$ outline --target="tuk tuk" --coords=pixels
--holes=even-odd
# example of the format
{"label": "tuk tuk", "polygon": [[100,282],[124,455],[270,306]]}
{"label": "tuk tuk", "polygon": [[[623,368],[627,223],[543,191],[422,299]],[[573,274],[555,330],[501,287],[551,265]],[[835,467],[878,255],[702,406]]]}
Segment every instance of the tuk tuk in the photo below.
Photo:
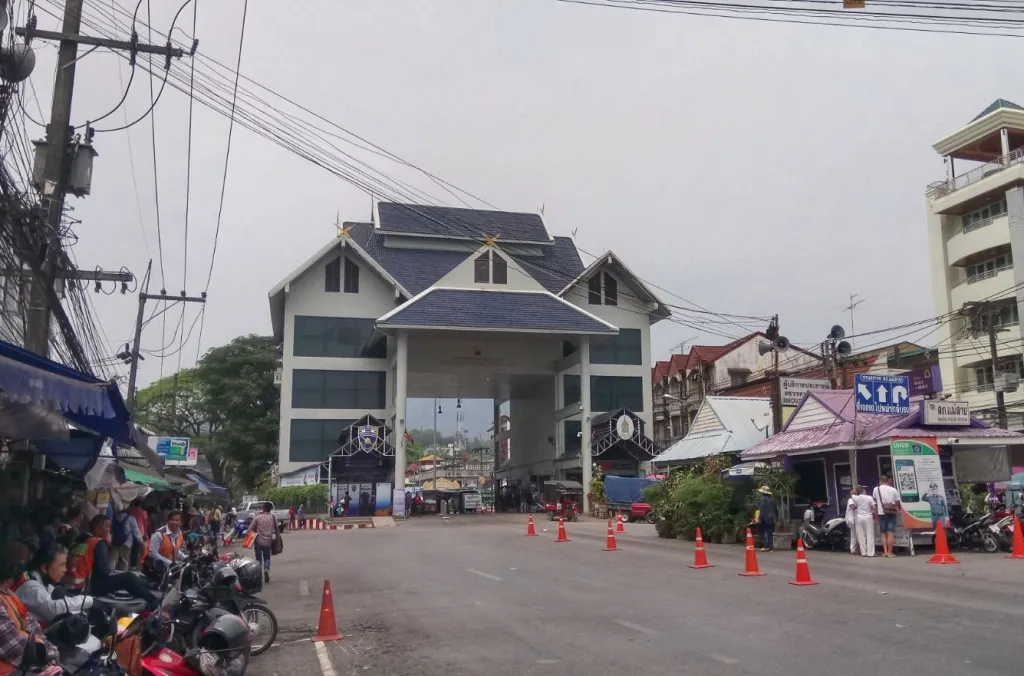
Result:
{"label": "tuk tuk", "polygon": [[565,521],[578,521],[580,508],[583,502],[584,490],[582,483],[571,481],[548,481],[543,484],[542,490],[544,510],[548,515],[550,522],[562,517]]}

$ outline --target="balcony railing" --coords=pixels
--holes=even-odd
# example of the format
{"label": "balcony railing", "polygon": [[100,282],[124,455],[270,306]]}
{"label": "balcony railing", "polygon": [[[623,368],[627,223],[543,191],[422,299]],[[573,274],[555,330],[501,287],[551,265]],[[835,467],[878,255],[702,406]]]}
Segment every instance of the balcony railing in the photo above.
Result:
{"label": "balcony railing", "polygon": [[941,197],[977,182],[986,177],[1011,166],[1024,162],[1024,148],[1018,148],[1008,154],[988,163],[975,168],[968,172],[949,180],[940,181],[928,185],[926,189],[926,196],[930,198]]}
{"label": "balcony railing", "polygon": [[1013,268],[1013,264],[995,268],[976,275],[971,276],[958,283],[956,287],[965,284],[969,285],[980,282],[997,276],[1000,272]]}
{"label": "balcony railing", "polygon": [[995,219],[1005,215],[1006,214],[1001,214],[998,216],[994,216],[983,219],[962,227],[962,233],[966,234],[985,227],[992,224]]}

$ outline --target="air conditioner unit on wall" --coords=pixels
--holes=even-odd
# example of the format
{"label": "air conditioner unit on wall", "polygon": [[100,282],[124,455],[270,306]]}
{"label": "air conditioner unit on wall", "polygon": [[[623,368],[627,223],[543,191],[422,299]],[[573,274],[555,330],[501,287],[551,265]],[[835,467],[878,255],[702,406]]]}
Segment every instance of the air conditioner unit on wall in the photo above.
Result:
{"label": "air conditioner unit on wall", "polygon": [[994,388],[996,392],[1014,392],[1018,389],[1019,383],[1019,376],[1015,373],[999,373],[995,379]]}

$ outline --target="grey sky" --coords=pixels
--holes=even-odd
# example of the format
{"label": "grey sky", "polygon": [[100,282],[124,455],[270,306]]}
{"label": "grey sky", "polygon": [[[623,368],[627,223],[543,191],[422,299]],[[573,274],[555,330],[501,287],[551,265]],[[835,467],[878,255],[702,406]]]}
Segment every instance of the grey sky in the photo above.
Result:
{"label": "grey sky", "polygon": [[[715,311],[757,315],[780,314],[784,334],[799,344],[819,341],[833,323],[850,324],[844,308],[851,292],[866,299],[855,315],[859,331],[889,326],[933,315],[922,191],[945,172],[930,143],[967,122],[995,98],[1024,99],[1017,80],[1020,43],[1014,40],[771,24],[591,8],[543,0],[308,1],[289,5],[252,0],[241,72],[503,209],[530,211],[543,206],[553,234],[577,232],[579,246],[594,253],[613,248],[639,275]],[[368,219],[371,199],[344,181],[236,126],[219,244],[202,341],[203,350],[248,332],[269,333],[268,289],[335,235],[333,219]],[[143,219],[140,229],[126,133],[98,134],[93,196],[74,202],[80,242],[74,249],[81,267],[129,268],[141,276],[150,250],[157,257],[150,126],[145,119],[130,132]],[[168,293],[181,291],[188,98],[168,88],[155,110],[164,262]],[[197,294],[205,285],[215,227],[227,128],[225,118],[196,106],[187,291]],[[125,79],[129,68],[117,57],[97,51],[80,62],[73,117],[76,125],[107,111],[119,99],[118,67]],[[199,1],[199,52],[234,64],[243,0]],[[131,337],[136,306],[133,295],[94,298],[112,348]],[[713,344],[727,340],[664,321],[655,328],[652,353],[661,358],[686,337]],[[55,48],[43,48],[32,80],[48,115]],[[149,105],[148,80],[140,70],[125,107],[130,121]],[[180,3],[156,0],[154,26],[167,27]],[[142,384],[160,376],[160,360],[150,355],[141,369]],[[414,175],[367,153],[362,159],[405,179]],[[144,349],[159,350],[159,320],[144,333]],[[198,327],[183,354],[182,365],[195,361]],[[87,0],[87,12],[103,12],[108,0]],[[121,111],[97,126],[125,124]],[[56,21],[40,12],[40,27],[55,29]],[[168,311],[168,341],[180,311]],[[165,375],[178,366],[175,355],[163,363]],[[191,9],[178,22],[191,33]],[[418,183],[442,198],[437,185]],[[29,92],[26,107],[39,117]]]}

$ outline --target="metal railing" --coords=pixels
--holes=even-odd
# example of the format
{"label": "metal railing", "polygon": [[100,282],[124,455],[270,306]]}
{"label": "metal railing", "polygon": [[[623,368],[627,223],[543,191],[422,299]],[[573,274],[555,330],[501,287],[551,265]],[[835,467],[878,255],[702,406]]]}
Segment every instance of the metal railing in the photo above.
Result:
{"label": "metal railing", "polygon": [[998,216],[993,216],[962,226],[961,232],[964,234],[980,229],[992,224],[995,219],[1007,215],[1005,214],[1001,214]]}
{"label": "metal railing", "polygon": [[972,184],[986,177],[1016,164],[1024,162],[1024,148],[1019,148],[993,161],[977,167],[968,172],[949,180],[940,181],[929,184],[926,189],[926,196],[930,198],[941,197]]}
{"label": "metal railing", "polygon": [[960,286],[965,284],[969,285],[995,277],[1001,272],[1007,270],[1012,269],[1014,265],[1010,264],[990,270],[988,270],[982,273],[968,277],[955,286]]}

